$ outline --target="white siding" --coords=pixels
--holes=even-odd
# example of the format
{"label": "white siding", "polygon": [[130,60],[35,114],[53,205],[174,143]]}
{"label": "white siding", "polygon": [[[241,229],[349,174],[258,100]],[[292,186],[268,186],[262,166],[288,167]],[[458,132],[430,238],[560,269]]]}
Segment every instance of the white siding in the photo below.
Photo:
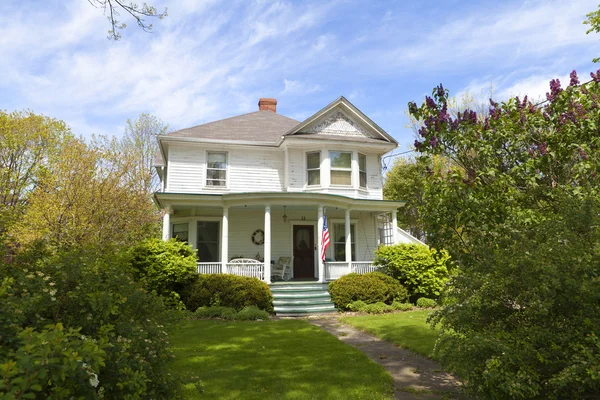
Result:
{"label": "white siding", "polygon": [[282,191],[284,178],[284,153],[282,149],[256,149],[244,148],[244,149],[229,150],[229,180],[228,185],[231,192],[263,192]]}
{"label": "white siding", "polygon": [[195,144],[190,144],[185,146],[173,145],[169,146],[168,164],[167,191],[171,192],[192,193],[224,193],[223,189],[206,186],[206,167],[205,160],[207,151],[224,151],[228,153],[228,164],[227,187],[226,191],[231,193],[240,192],[282,191],[284,176],[284,154],[282,149],[258,148],[232,148],[228,149],[221,146],[211,145],[203,146]]}
{"label": "white siding", "polygon": [[304,151],[300,149],[294,149],[290,148],[288,151],[289,157],[289,164],[288,168],[289,174],[289,186],[288,190],[295,191],[302,190],[305,184],[306,175],[305,170]]}
{"label": "white siding", "polygon": [[205,153],[200,146],[179,146],[171,145],[168,152],[167,187],[167,191],[172,192],[200,192],[204,186],[205,162]]}
{"label": "white siding", "polygon": [[[382,199],[382,179],[378,153],[364,153],[367,157],[367,189],[358,189],[358,162],[353,162],[353,187],[341,187],[329,186],[329,175],[328,160],[330,148],[302,149],[288,148],[288,162],[289,186],[285,189],[285,159],[283,149],[263,147],[206,145],[189,143],[185,145],[171,144],[168,151],[167,191],[182,193],[224,193],[257,192],[306,191],[314,193],[324,193],[340,195],[354,198],[375,199]],[[224,151],[228,153],[227,188],[206,187],[206,166],[205,161],[207,151]],[[321,187],[306,187],[305,155],[307,151],[320,151],[323,159],[321,171]]]}

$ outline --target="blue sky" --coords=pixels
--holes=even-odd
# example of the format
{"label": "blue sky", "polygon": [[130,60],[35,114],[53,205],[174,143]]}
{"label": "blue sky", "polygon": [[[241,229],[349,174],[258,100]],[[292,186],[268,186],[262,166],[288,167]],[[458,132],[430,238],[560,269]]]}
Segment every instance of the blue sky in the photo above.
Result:
{"label": "blue sky", "polygon": [[121,16],[129,25],[117,43],[106,38],[109,25],[103,13],[84,0],[3,0],[0,4],[0,108],[8,111],[28,109],[66,121],[76,134],[89,137],[93,134],[122,135],[125,120],[146,112],[159,117],[174,130],[256,110],[259,97],[276,97],[280,114],[302,120],[343,94],[402,144],[398,151],[407,151],[414,139],[405,114],[409,100],[420,102],[440,82],[455,95],[468,92],[484,98],[491,84],[498,99],[516,95],[543,96],[552,77],[568,83],[568,74],[575,68],[584,82],[600,67],[590,61],[600,55],[600,35],[585,35],[584,15],[598,8],[598,0],[558,1],[368,1],[364,0],[304,1],[197,1],[189,0],[167,1],[146,0],[160,9],[168,6],[168,18],[155,21],[152,35],[139,30],[132,19]]}

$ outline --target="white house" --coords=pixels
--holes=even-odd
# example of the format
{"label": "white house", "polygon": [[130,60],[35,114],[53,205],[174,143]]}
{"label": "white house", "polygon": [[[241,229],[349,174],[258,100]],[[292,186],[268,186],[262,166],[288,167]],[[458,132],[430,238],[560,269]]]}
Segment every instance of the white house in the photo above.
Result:
{"label": "white house", "polygon": [[[389,244],[406,240],[396,228],[396,210],[404,203],[382,200],[381,156],[399,146],[394,139],[346,99],[341,97],[301,122],[276,113],[276,99],[260,98],[258,111],[172,132],[158,137],[162,161],[159,166],[163,189],[155,194],[155,201],[164,210],[163,239],[177,237],[190,243],[198,252],[198,272],[203,273],[233,273],[255,276],[269,283],[275,272],[286,279],[326,281],[350,272],[372,270],[373,251],[382,243]],[[331,243],[326,252],[326,262],[321,261],[322,234],[325,217],[328,225]]]}

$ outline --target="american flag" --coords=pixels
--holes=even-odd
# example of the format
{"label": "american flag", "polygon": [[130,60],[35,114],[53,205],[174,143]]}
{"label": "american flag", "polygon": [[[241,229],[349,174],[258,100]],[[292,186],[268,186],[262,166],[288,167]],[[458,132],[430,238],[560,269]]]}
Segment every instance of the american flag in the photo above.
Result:
{"label": "american flag", "polygon": [[325,212],[324,214],[323,227],[322,236],[321,257],[321,258],[324,262],[326,259],[326,252],[327,248],[330,244],[330,238],[329,234],[327,220]]}

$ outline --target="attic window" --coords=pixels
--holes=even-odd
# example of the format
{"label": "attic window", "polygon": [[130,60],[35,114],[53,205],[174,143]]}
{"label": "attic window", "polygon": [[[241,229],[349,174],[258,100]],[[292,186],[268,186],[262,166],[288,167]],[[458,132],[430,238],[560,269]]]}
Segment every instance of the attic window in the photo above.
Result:
{"label": "attic window", "polygon": [[341,185],[350,186],[352,183],[352,170],[351,166],[352,160],[352,152],[343,152],[331,151],[330,155],[331,185]]}
{"label": "attic window", "polygon": [[227,166],[227,153],[223,152],[207,152],[207,173],[206,186],[219,186],[224,187],[226,186]]}

